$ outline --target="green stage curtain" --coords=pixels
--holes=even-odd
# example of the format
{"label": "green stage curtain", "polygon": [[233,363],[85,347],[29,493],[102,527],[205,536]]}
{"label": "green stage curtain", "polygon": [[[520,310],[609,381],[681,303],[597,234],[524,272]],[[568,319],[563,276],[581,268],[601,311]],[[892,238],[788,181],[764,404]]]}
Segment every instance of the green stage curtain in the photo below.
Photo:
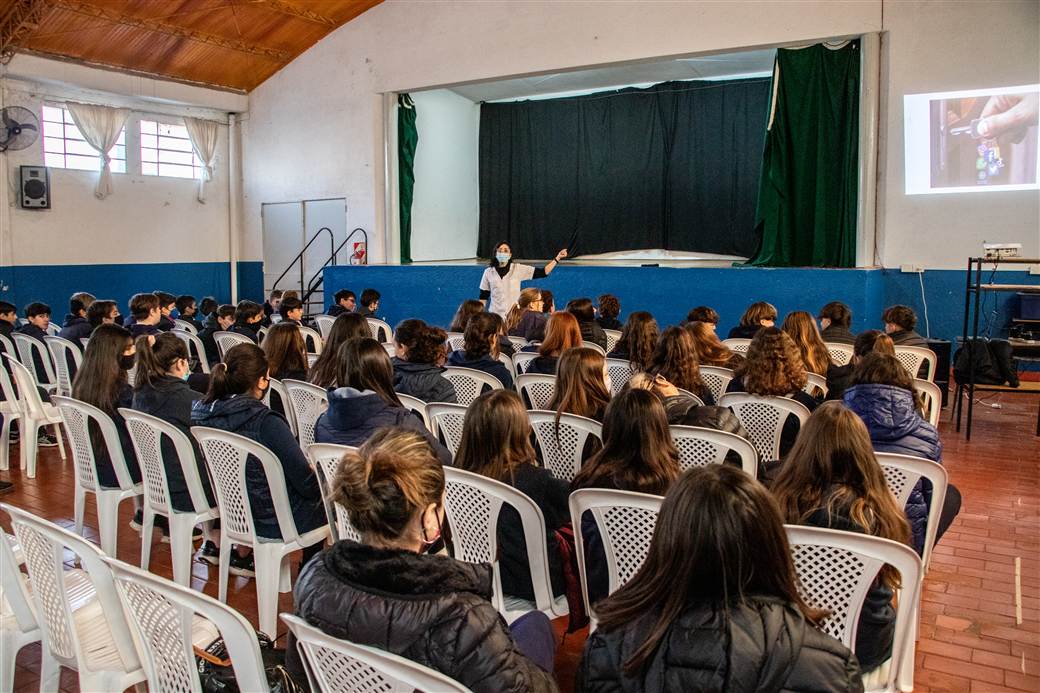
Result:
{"label": "green stage curtain", "polygon": [[400,241],[401,263],[408,263],[412,262],[410,246],[412,226],[411,221],[411,213],[414,194],[414,163],[418,140],[416,125],[417,114],[414,102],[408,94],[398,94],[398,156]]}
{"label": "green stage curtain", "polygon": [[761,234],[760,246],[748,264],[763,266],[802,266],[853,267],[855,262],[858,174],[858,123],[860,80],[860,41],[851,41],[836,50],[820,44],[801,49],[778,49],[775,63],[771,115],[766,136],[755,226]]}

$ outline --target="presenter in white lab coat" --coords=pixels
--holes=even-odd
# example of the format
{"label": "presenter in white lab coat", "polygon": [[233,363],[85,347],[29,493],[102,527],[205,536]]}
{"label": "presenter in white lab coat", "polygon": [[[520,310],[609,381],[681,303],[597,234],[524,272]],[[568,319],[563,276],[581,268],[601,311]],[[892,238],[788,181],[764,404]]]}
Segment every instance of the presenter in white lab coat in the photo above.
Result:
{"label": "presenter in white lab coat", "polygon": [[555,258],[543,268],[537,268],[527,265],[512,262],[512,252],[509,244],[503,242],[497,245],[488,267],[483,274],[480,284],[480,300],[486,304],[490,300],[489,312],[496,313],[504,318],[512,306],[518,301],[521,290],[521,282],[549,276],[560,260],[567,257],[567,250],[563,249],[558,252]]}

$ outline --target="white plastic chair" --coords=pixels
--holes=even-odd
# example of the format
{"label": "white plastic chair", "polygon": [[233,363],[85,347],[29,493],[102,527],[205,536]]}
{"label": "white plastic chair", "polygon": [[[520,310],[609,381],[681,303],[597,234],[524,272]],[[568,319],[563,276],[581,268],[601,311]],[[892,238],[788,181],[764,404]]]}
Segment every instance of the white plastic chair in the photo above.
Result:
{"label": "white plastic chair", "polygon": [[330,483],[335,476],[341,459],[346,452],[356,450],[353,446],[319,443],[314,443],[306,447],[305,452],[316,472],[333,540],[350,539],[358,542],[362,541],[360,533],[350,524],[347,509],[340,504],[333,501],[330,495]]}
{"label": "white plastic chair", "polygon": [[582,454],[589,435],[602,440],[602,425],[594,420],[567,413],[560,413],[558,429],[556,423],[556,412],[545,410],[527,411],[528,418],[542,454],[543,465],[558,479],[571,482],[580,470],[582,465]]}
{"label": "white plastic chair", "polygon": [[3,401],[0,401],[0,470],[9,470],[10,433],[13,422],[21,418],[22,414],[22,408],[15,389],[6,368],[6,362],[0,362],[0,392],[3,396]]}
{"label": "white plastic chair", "polygon": [[620,340],[623,332],[616,330],[611,330],[603,329],[607,339],[607,353],[612,352]]}
{"label": "white plastic chair", "polygon": [[493,586],[492,603],[509,624],[524,612],[508,612],[505,607],[498,556],[498,527],[500,511],[504,503],[513,508],[520,515],[527,552],[534,594],[535,609],[544,613],[551,619],[568,614],[566,596],[554,601],[549,572],[548,551],[545,520],[541,510],[531,498],[505,483],[474,473],[451,467],[444,467],[446,485],[444,499],[445,509],[452,531],[452,555],[459,560],[478,563],[491,563],[493,568]]}
{"label": "white plastic chair", "polygon": [[906,369],[913,378],[917,378],[922,364],[927,363],[925,380],[934,382],[936,372],[937,360],[936,353],[929,348],[899,345],[895,345],[895,356]]}
{"label": "white plastic chair", "polygon": [[524,374],[530,362],[539,357],[538,352],[526,352],[516,351],[511,357],[513,364],[513,372],[518,376]]}
{"label": "white plastic chair", "polygon": [[554,395],[556,380],[556,375],[534,374],[522,374],[517,376],[515,387],[529,410],[547,410]]}
{"label": "white plastic chair", "polygon": [[[10,514],[18,540],[24,552],[35,609],[42,632],[43,652],[40,670],[40,690],[58,690],[61,666],[77,670],[81,691],[122,691],[146,679],[115,587],[111,571],[101,551],[87,541],[52,523],[6,503],[0,507]],[[78,559],[84,570],[66,570],[64,564],[67,550]]]}
{"label": "white plastic chair", "polygon": [[225,358],[226,352],[238,344],[254,344],[253,341],[244,335],[232,332],[224,331],[216,331],[213,335],[218,348],[218,352],[222,362]]}
{"label": "white plastic chair", "polygon": [[[216,429],[196,426],[190,430],[202,447],[214,486],[221,517],[218,595],[221,602],[226,602],[231,546],[235,544],[253,547],[260,630],[274,637],[276,633],[278,593],[291,591],[291,580],[287,557],[291,553],[324,541],[330,534],[329,526],[324,525],[299,535],[292,513],[282,466],[277,458],[268,448],[240,435]],[[249,464],[259,464],[265,475],[282,540],[262,538],[257,536],[246,480],[246,469]]]}
{"label": "white plastic chair", "polygon": [[529,345],[530,342],[526,339],[522,337],[516,336],[507,336],[507,338],[514,348],[514,349],[518,351],[523,348]]}
{"label": "white plastic chair", "polygon": [[20,359],[17,349],[12,341],[6,336],[0,333],[0,352],[12,355],[16,359]]}
{"label": "white plastic chair", "polygon": [[334,316],[324,315],[318,315],[313,317],[313,321],[317,326],[320,333],[323,339],[327,340],[336,318]]}
{"label": "white plastic chair", "polygon": [[704,406],[704,402],[701,397],[685,389],[681,388],[676,388],[679,393],[695,401],[696,406]]}
{"label": "white plastic chair", "polygon": [[800,426],[804,426],[810,415],[808,408],[794,400],[782,397],[761,397],[744,393],[726,393],[719,401],[718,405],[731,407],[747,431],[751,440],[763,461],[779,460],[782,431],[788,416],[795,416],[799,421]]}
{"label": "white plastic chair", "polygon": [[465,417],[468,408],[462,405],[449,403],[427,403],[427,414],[435,434],[439,436],[454,458],[461,443]]}
{"label": "white plastic chair", "polygon": [[854,354],[854,349],[852,345],[832,342],[824,342],[827,349],[832,363],[837,366],[844,366],[851,362]]}
{"label": "white plastic chair", "polygon": [[223,638],[239,690],[266,693],[269,689],[254,629],[239,612],[202,593],[118,561],[106,559],[112,572],[117,590],[132,629],[136,634],[139,653],[150,691],[185,692],[201,690],[194,647],[204,649],[218,637]]}
{"label": "white plastic chair", "polygon": [[806,371],[807,380],[806,385],[802,388],[804,392],[814,397],[818,397],[817,391],[821,391],[824,398],[828,391],[826,377],[818,374]]}
{"label": "white plastic chair", "polygon": [[305,344],[310,341],[314,348],[312,353],[320,355],[322,351],[324,344],[322,336],[318,331],[312,328],[301,325],[298,327],[304,340]]}
{"label": "white plastic chair", "polygon": [[257,331],[257,335],[258,341],[261,345],[269,329],[266,327],[261,327]]}
{"label": "white plastic chair", "polygon": [[606,356],[607,351],[597,343],[589,341],[583,341],[581,346],[586,348],[590,348],[604,356]]}
{"label": "white plastic chair", "polygon": [[887,485],[895,498],[899,507],[905,507],[911,492],[918,482],[924,479],[932,484],[932,497],[927,518],[925,541],[922,554],[924,570],[928,569],[937,534],[939,519],[941,515],[949,482],[947,470],[940,464],[923,458],[901,454],[876,452],[875,456],[884,473]]}
{"label": "white plastic chair", "polygon": [[198,331],[196,327],[190,322],[180,319],[174,319],[174,331],[183,331],[193,335],[197,335]]}
{"label": "white plastic chair", "polygon": [[495,389],[503,389],[503,384],[499,379],[483,371],[475,369],[460,367],[447,367],[442,375],[452,384],[455,389],[458,403],[467,406],[479,397],[485,386]]}
{"label": "white plastic chair", "polygon": [[48,336],[56,336],[61,332],[61,328],[58,324],[54,322],[50,322],[46,330]]}
{"label": "white plastic chair", "polygon": [[312,691],[349,691],[353,693],[411,693],[416,690],[442,693],[468,693],[469,689],[441,673],[412,661],[377,648],[358,644],[330,636],[296,616],[284,613],[280,615],[295,637],[301,657],[305,660],[307,676]]}
{"label": "white plastic chair", "polygon": [[283,381],[273,378],[269,380],[270,386],[266,393],[263,400],[264,404],[270,408],[271,392],[278,394],[281,403],[284,416],[291,431],[295,437],[298,437],[298,429],[295,414],[289,394]]}
{"label": "white plastic chair", "polygon": [[315,426],[318,419],[328,408],[328,394],[325,389],[310,383],[291,379],[287,379],[282,382],[287,394],[286,399],[290,404],[296,424],[296,434],[301,446],[305,449],[309,445],[314,442]]}
{"label": "white plastic chair", "polygon": [[210,373],[210,367],[204,345],[199,337],[185,330],[173,330],[171,333],[183,340],[188,348],[189,356],[195,358],[198,362],[203,373]]}
{"label": "white plastic chair", "polygon": [[[209,506],[191,440],[182,431],[162,419],[128,408],[120,408],[119,412],[124,417],[142,472],[144,494],[142,532],[141,568],[147,569],[149,565],[155,514],[168,518],[171,556],[174,581],[181,585],[190,586],[192,552],[192,529],[203,522],[208,528],[219,515],[219,509]],[[167,465],[177,467],[186,484],[193,510],[175,510],[171,505]],[[164,436],[172,443],[176,460],[164,460],[161,442]]]}
{"label": "white plastic chair", "polygon": [[498,357],[498,361],[506,368],[512,378],[515,380],[516,374],[515,368],[511,357],[501,352]]}
{"label": "white plastic chair", "polygon": [[595,615],[589,600],[587,558],[581,520],[585,512],[591,512],[599,532],[606,557],[608,577],[608,594],[612,593],[630,580],[642,566],[648,554],[658,514],[663,500],[662,496],[625,491],[598,489],[581,489],[570,494],[569,501],[570,515],[575,534],[579,573],[586,610],[593,620],[590,630],[595,627]]}
{"label": "white plastic chair", "polygon": [[69,367],[69,357],[77,370],[82,366],[82,353],[79,347],[70,341],[56,336],[46,336],[44,340],[48,349],[55,368],[57,381],[56,394],[71,396],[73,375]]}
{"label": "white plastic chair", "polygon": [[616,395],[624,388],[636,371],[628,360],[608,358],[606,362],[607,371],[611,379],[611,395]]}
{"label": "white plastic chair", "polygon": [[912,689],[914,619],[920,598],[922,567],[921,559],[912,548],[897,542],[864,534],[812,527],[785,525],[787,535],[799,580],[802,597],[812,607],[827,609],[830,613],[821,624],[821,630],[842,642],[847,648],[854,649],[859,618],[864,601],[880,569],[886,564],[895,568],[901,576],[902,589],[897,601],[894,640],[883,687],[875,690],[890,692]]}
{"label": "white plastic chair", "polygon": [[[49,391],[54,391],[58,386],[57,378],[48,348],[43,342],[27,334],[16,332],[12,335],[19,357],[19,361],[28,368],[33,375],[33,379],[42,387]],[[34,354],[38,356],[44,368],[45,381],[40,381],[34,365]]]}
{"label": "white plastic chair", "polygon": [[724,464],[728,452],[734,451],[740,458],[743,471],[753,478],[757,478],[758,454],[753,444],[740,436],[724,431],[693,426],[677,425],[669,425],[672,439],[679,453],[679,464],[682,471],[711,464]]}
{"label": "white plastic chair", "polygon": [[428,431],[435,432],[434,428],[431,423],[427,410],[428,404],[416,397],[400,393],[396,393],[399,400],[405,408],[411,411],[419,416]]}
{"label": "white plastic chair", "polygon": [[11,545],[11,539],[6,532],[0,531],[0,614],[0,691],[13,691],[15,668],[17,654],[23,646],[42,640],[42,632],[37,620],[25,579],[19,569],[19,564]]}
{"label": "white plastic chair", "polygon": [[734,376],[733,370],[728,368],[702,365],[700,369],[701,378],[704,384],[712,393],[714,399],[717,403],[725,393],[728,386]]}
{"label": "white plastic chair", "polygon": [[391,358],[396,356],[396,346],[391,342],[387,342],[382,344],[384,349]]}
{"label": "white plastic chair", "polygon": [[35,478],[37,463],[37,437],[40,427],[53,425],[61,460],[67,459],[61,430],[62,416],[53,403],[44,403],[37,389],[35,380],[30,370],[15,359],[6,354],[18,393],[18,403],[20,411],[20,438],[21,462],[28,478]]}
{"label": "white plastic chair", "polygon": [[729,348],[732,352],[740,354],[747,354],[751,339],[743,338],[730,338],[722,340],[722,344]]}
{"label": "white plastic chair", "polygon": [[449,351],[456,351],[464,349],[464,335],[460,333],[449,333],[446,341]]}
{"label": "white plastic chair", "polygon": [[942,393],[939,387],[933,382],[917,378],[914,378],[914,385],[915,391],[923,397],[925,408],[925,418],[931,425],[937,427],[940,419],[942,404]]}
{"label": "white plastic chair", "polygon": [[370,330],[372,338],[379,341],[379,332],[381,328],[384,331],[385,343],[393,343],[394,333],[389,324],[384,321],[377,318],[368,317],[366,320]]}
{"label": "white plastic chair", "polygon": [[[109,556],[117,556],[118,509],[121,502],[144,494],[143,482],[134,483],[121,447],[118,431],[113,421],[106,413],[90,404],[70,398],[54,396],[53,403],[60,413],[68,432],[76,469],[74,497],[74,516],[76,532],[82,535],[87,492],[93,493],[96,499],[101,549]],[[111,461],[118,485],[114,488],[100,487],[96,457],[89,432],[91,420],[101,433],[100,444],[105,447]]]}

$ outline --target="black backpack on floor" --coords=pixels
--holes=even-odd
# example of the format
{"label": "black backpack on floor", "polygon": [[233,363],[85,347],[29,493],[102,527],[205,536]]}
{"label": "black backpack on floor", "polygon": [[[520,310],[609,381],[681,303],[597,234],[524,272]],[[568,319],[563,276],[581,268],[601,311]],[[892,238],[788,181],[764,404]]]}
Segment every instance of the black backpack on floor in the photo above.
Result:
{"label": "black backpack on floor", "polygon": [[954,375],[957,382],[966,385],[971,381],[972,365],[974,361],[974,383],[979,384],[1002,385],[1006,383],[1013,387],[1019,387],[1019,380],[1013,362],[1011,344],[1006,340],[999,339],[989,340],[981,338],[977,340],[969,340],[954,353]]}

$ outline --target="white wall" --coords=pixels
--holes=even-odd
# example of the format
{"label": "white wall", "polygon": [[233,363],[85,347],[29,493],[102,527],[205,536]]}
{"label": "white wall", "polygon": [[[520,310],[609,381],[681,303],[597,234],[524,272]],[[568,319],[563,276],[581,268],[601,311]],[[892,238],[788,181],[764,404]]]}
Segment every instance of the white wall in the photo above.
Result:
{"label": "white wall", "polygon": [[478,173],[479,105],[448,90],[433,90],[411,94],[417,109],[418,145],[414,165],[416,182],[412,207],[412,233],[411,256],[414,261],[469,258],[474,256],[478,237],[479,213]]}

